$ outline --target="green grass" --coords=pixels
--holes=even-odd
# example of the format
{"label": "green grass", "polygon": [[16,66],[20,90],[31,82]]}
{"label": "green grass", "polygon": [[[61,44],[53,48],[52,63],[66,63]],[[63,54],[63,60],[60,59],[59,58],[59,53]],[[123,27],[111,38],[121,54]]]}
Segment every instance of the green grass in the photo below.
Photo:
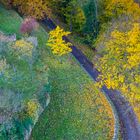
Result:
{"label": "green grass", "polygon": [[1,5],[0,12],[0,30],[4,32],[4,33],[11,34],[15,33],[17,36],[18,37],[22,35],[19,33],[20,25],[22,21],[22,18],[15,12],[11,10],[5,10]]}
{"label": "green grass", "polygon": [[[39,46],[39,51],[43,64],[49,66],[49,80],[52,88],[51,101],[50,105],[48,106],[40,117],[37,123],[34,128],[31,136],[31,140],[60,140],[64,139],[69,140],[74,140],[78,139],[83,140],[89,140],[93,139],[100,140],[108,140],[112,139],[114,126],[114,121],[111,109],[104,96],[94,85],[93,81],[91,79],[80,66],[74,58],[70,55],[65,56],[61,58],[62,63],[60,63],[60,58],[53,56],[49,48],[45,46],[48,36],[48,35],[41,26],[38,31],[36,31],[34,35],[38,36]],[[7,11],[0,7],[0,30],[8,34],[16,33],[20,38],[19,27],[22,20],[15,12],[11,11]]]}
{"label": "green grass", "polygon": [[100,97],[99,92],[95,87],[93,83],[89,77],[85,73],[80,66],[76,64],[74,60],[67,61],[69,60],[63,58],[63,62],[61,65],[56,59],[52,57],[45,60],[48,61],[50,69],[50,80],[52,87],[51,102],[48,108],[44,112],[41,116],[32,133],[31,140],[53,140],[55,139],[60,140],[64,139],[69,140],[74,140],[78,139],[83,140],[87,139],[88,140],[94,138],[98,140],[103,140],[101,139],[107,140],[111,139],[112,133],[110,136],[110,132],[113,127],[108,125],[113,122],[112,113],[109,118],[109,114],[110,110],[107,110],[104,105],[105,102],[102,103],[102,101]]}
{"label": "green grass", "polygon": [[[114,122],[111,110],[103,95],[99,93],[100,91],[95,87],[93,82],[90,78],[71,55],[65,56],[61,58],[62,63],[60,63],[60,58],[53,56],[48,47],[46,50],[44,46],[46,41],[47,35],[45,31],[41,29],[37,34],[38,38],[41,38],[41,42],[42,50],[41,54],[44,61],[49,67],[50,71],[49,76],[49,80],[52,87],[51,102],[49,106],[43,113],[40,117],[38,123],[36,124],[31,137],[31,140],[51,140],[55,139],[59,140],[63,139],[72,140],[78,139],[82,140],[95,138],[100,140],[104,139],[105,140],[111,140],[113,133],[113,126],[112,128]],[[44,42],[43,40],[44,37]]]}
{"label": "green grass", "polygon": [[[15,61],[15,59],[12,59],[12,58],[10,55],[6,58],[8,63],[13,64],[14,64],[19,71],[23,76],[22,80],[20,81],[17,80],[15,84],[9,84],[9,88],[11,89],[15,88],[20,90],[20,88],[22,88],[24,93],[26,93],[27,94],[23,94],[23,98],[24,102],[28,101],[28,100],[33,98],[37,95],[34,95],[34,94],[38,89],[40,85],[39,86],[38,80],[36,76],[34,76],[34,81],[30,80],[31,78],[31,73],[28,65],[27,62],[23,61]],[[9,35],[16,34],[17,38],[18,39],[22,39],[20,38],[24,37],[20,32],[20,27],[23,20],[15,11],[11,10],[7,10],[1,6],[0,7],[0,31],[1,31],[7,35]],[[41,36],[39,37],[41,30],[40,28],[37,34],[39,38],[39,45],[43,44],[42,43],[42,40],[46,39],[47,41],[47,36],[44,37],[46,38],[41,37]],[[38,74],[34,70],[39,63],[40,62],[36,62],[34,66],[33,67],[33,71],[35,75]]]}

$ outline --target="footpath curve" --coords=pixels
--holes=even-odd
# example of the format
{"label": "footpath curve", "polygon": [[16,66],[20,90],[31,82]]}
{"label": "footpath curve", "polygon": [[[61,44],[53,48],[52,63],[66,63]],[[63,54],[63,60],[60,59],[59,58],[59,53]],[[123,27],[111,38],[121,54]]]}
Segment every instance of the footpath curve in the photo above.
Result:
{"label": "footpath curve", "polygon": [[[106,95],[111,101],[116,109],[119,120],[120,126],[121,135],[123,140],[140,140],[140,124],[138,120],[136,115],[135,114],[133,109],[127,100],[123,97],[119,91],[111,90],[106,88],[108,87],[104,86],[103,85],[102,89]],[[79,62],[89,75],[96,81],[97,77],[98,77],[99,73],[95,68],[94,66],[87,58],[76,46],[72,46],[72,54]],[[55,29],[56,27],[52,20],[47,18],[42,21],[43,25],[51,29]],[[64,40],[68,42],[71,42],[67,39],[69,38],[64,37]]]}

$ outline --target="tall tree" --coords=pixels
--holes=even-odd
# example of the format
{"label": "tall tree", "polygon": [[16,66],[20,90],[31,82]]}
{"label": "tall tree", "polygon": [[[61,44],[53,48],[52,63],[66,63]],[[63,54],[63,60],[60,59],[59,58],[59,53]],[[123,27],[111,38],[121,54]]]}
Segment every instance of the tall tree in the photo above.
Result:
{"label": "tall tree", "polygon": [[70,2],[69,3],[66,8],[65,11],[66,22],[67,22],[70,28],[70,31],[74,31],[78,32],[82,31],[83,28],[86,22],[86,20],[84,12],[82,8],[78,5],[77,0],[73,0]]}
{"label": "tall tree", "polygon": [[86,18],[86,23],[85,32],[91,33],[92,31],[92,34],[95,30],[95,33],[98,27],[98,13],[96,0],[90,0],[84,7],[85,14]]}

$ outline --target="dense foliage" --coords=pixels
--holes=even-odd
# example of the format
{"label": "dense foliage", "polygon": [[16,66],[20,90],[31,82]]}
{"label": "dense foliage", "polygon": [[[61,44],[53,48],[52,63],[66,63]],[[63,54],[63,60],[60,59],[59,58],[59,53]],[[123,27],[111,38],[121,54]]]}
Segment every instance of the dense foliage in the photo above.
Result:
{"label": "dense foliage", "polygon": [[102,10],[101,10],[99,18],[100,18],[101,22],[107,22],[112,19],[115,18],[117,18],[121,16],[125,16],[132,17],[136,19],[139,19],[140,15],[140,11],[139,6],[138,4],[133,1],[135,0],[100,0],[99,3],[100,8],[102,8]]}
{"label": "dense foliage", "polygon": [[[127,92],[131,94],[131,93],[136,92],[135,94],[139,95],[139,87],[138,89],[139,82],[138,77],[139,77],[140,53],[140,42],[139,38],[140,34],[140,28],[138,23],[134,23],[129,31],[124,32],[118,31],[116,28],[113,32],[112,30],[110,37],[109,35],[109,39],[105,40],[103,44],[104,46],[103,50],[101,50],[105,52],[104,53],[103,57],[99,58],[99,62],[97,63],[98,67],[98,70],[102,73],[99,78],[101,81],[102,82],[106,84],[108,88],[117,89],[121,88],[125,94]],[[102,67],[99,66],[102,65]]]}
{"label": "dense foliage", "polygon": [[140,10],[139,5],[132,0],[114,0],[110,1],[106,0],[101,4],[104,4],[105,9],[103,11],[103,15],[101,15],[102,20],[101,18],[102,23],[104,23],[108,22],[108,24],[103,24],[105,25],[100,34],[96,43],[97,54],[95,59],[97,69],[101,72],[100,76],[98,77],[99,81],[99,85],[101,86],[105,84],[108,88],[120,90],[130,102],[134,108],[134,109],[138,116],[139,118],[140,111],[139,107],[140,95],[140,76],[139,72],[140,66],[140,38],[139,40],[140,34],[140,26],[139,22],[140,16]]}
{"label": "dense foliage", "polygon": [[70,48],[71,44],[71,43],[68,42],[68,43],[64,40],[63,39],[64,35],[65,37],[70,34],[70,32],[66,32],[58,26],[57,26],[55,30],[50,31],[49,36],[49,38],[47,42],[47,46],[50,46],[52,50],[53,54],[61,56],[65,54],[69,53],[73,50]]}
{"label": "dense foliage", "polygon": [[47,13],[48,14],[50,13],[50,9],[48,8],[48,4],[46,0],[23,0],[25,1],[21,0],[13,0],[12,3],[14,6],[17,6],[19,11],[23,14],[27,16],[30,16],[37,19],[41,19],[45,17]]}

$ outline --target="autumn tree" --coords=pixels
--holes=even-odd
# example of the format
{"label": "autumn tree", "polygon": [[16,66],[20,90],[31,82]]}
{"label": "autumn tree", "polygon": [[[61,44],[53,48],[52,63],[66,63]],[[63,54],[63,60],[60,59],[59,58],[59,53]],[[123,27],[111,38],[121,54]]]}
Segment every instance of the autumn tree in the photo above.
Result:
{"label": "autumn tree", "polygon": [[138,23],[133,23],[130,29],[126,31],[121,31],[117,28],[113,30],[107,39],[100,38],[98,46],[105,46],[102,49],[101,53],[99,53],[101,57],[98,57],[97,60],[96,67],[100,72],[101,73],[98,78],[99,82],[100,87],[101,86],[105,84],[109,89],[115,89],[119,90],[127,96],[125,97],[131,97],[133,104],[135,100],[140,100],[140,77],[139,73],[140,65],[140,24]]}
{"label": "autumn tree", "polygon": [[139,4],[134,2],[134,0],[99,0],[99,4],[100,12],[99,19],[100,17],[101,22],[106,22],[114,18],[118,18],[120,16],[124,15],[128,17],[132,17],[136,20],[138,20],[140,17],[140,11]]}
{"label": "autumn tree", "polygon": [[70,33],[71,32],[66,32],[58,26],[57,25],[56,29],[55,29],[51,31],[50,30],[49,36],[48,43],[47,41],[47,46],[51,47],[51,49],[53,53],[54,54],[59,56],[63,56],[62,55],[70,53],[72,51],[70,47],[71,45],[72,44],[68,42],[68,43],[63,40],[63,37],[69,35]]}
{"label": "autumn tree", "polygon": [[45,17],[47,13],[48,16],[50,13],[50,9],[48,7],[48,1],[44,0],[23,0],[25,1],[21,0],[13,0],[13,5],[18,7],[18,9],[20,12],[26,16],[30,16],[36,19],[41,19]]}

